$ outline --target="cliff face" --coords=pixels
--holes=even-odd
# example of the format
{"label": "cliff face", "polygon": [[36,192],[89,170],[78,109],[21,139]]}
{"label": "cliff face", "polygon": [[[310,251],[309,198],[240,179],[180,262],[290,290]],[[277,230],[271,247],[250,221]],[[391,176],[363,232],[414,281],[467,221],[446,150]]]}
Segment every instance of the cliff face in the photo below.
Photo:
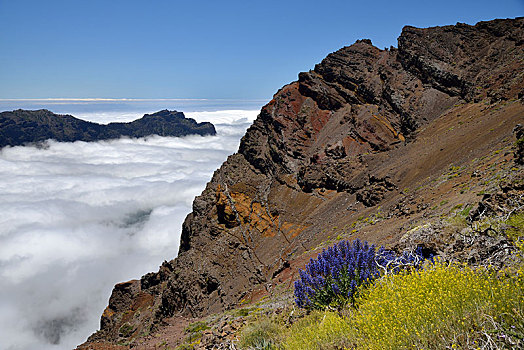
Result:
{"label": "cliff face", "polygon": [[[381,50],[373,46],[369,40],[362,40],[329,55],[311,71],[299,74],[299,80],[283,87],[261,111],[259,116],[243,138],[238,153],[231,156],[214,174],[203,193],[194,200],[193,211],[184,222],[179,257],[163,264],[158,272],[116,286],[101,321],[101,330],[92,336],[89,341],[128,341],[161,324],[162,319],[178,313],[200,316],[232,308],[289,278],[308,256],[308,252],[327,240],[362,238],[380,244],[394,245],[412,224],[428,215],[427,207],[446,207],[441,198],[453,198],[449,205],[472,200],[471,191],[482,184],[474,181],[467,171],[498,148],[511,147],[513,126],[524,119],[524,18],[484,22],[471,26],[463,24],[423,29],[405,27],[398,41],[398,49]],[[450,170],[450,165],[462,169],[459,175],[440,181]],[[510,156],[507,152],[496,159],[506,165]]]}
{"label": "cliff face", "polygon": [[33,111],[21,110],[0,113],[0,148],[7,146],[15,146],[40,142],[51,139],[63,142],[85,141],[87,142],[119,138],[123,136],[138,138],[152,135],[171,136],[183,136],[192,134],[205,135],[215,135],[216,131],[213,125],[207,122],[199,123],[190,118],[186,118],[182,112],[164,110],[151,114],[146,114],[141,118],[128,123],[112,123],[105,125],[85,121],[69,115],[58,115],[46,110],[37,110]]}

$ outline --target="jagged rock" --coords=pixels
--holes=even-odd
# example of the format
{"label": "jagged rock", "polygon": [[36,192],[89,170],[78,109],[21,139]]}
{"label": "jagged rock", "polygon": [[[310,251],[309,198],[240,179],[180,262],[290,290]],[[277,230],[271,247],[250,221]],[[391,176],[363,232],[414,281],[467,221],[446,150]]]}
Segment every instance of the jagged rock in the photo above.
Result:
{"label": "jagged rock", "polygon": [[342,142],[343,141],[339,141],[332,145],[327,145],[325,152],[326,155],[334,159],[340,159],[344,158],[347,154]]}
{"label": "jagged rock", "polygon": [[400,251],[407,250],[413,251],[420,246],[436,255],[443,250],[441,248],[447,244],[442,238],[439,233],[441,232],[442,228],[441,226],[437,226],[427,223],[420,226],[415,227],[404,234],[400,239],[396,249]]}
{"label": "jagged rock", "polygon": [[403,235],[397,244],[396,249],[400,251],[405,249],[413,250],[420,246],[447,261],[461,261],[473,265],[491,266],[498,268],[510,265],[516,261],[516,255],[514,254],[517,249],[503,233],[503,226],[494,228],[490,225],[479,226],[477,222],[489,218],[505,218],[515,208],[524,206],[524,189],[522,185],[522,177],[517,176],[511,181],[504,183],[498,191],[492,194],[485,194],[482,198],[471,210],[467,219],[468,226],[461,229],[451,227],[443,222],[418,226],[410,230]]}
{"label": "jagged rock", "polygon": [[514,131],[517,140],[516,142],[515,161],[517,164],[524,165],[524,127],[520,124],[519,124],[515,126]]}
{"label": "jagged rock", "polygon": [[194,134],[203,135],[215,135],[216,131],[213,125],[207,122],[197,123],[194,119],[186,118],[182,112],[164,110],[151,114],[146,114],[141,118],[128,123],[110,123],[105,125],[84,121],[69,115],[58,115],[46,110],[38,110],[32,111],[19,109],[14,111],[0,113],[0,148],[7,146],[14,146],[42,142],[48,139],[64,142],[84,141],[88,142],[101,140],[116,139],[124,136],[136,138],[153,135],[168,136],[182,136]]}
{"label": "jagged rock", "polygon": [[477,265],[492,266],[496,268],[511,265],[515,260],[515,254],[516,248],[510,243],[506,237],[487,230],[473,233],[469,230],[464,230],[460,232],[449,233],[444,226],[435,226],[430,224],[426,224],[415,228],[406,233],[395,247],[397,251],[410,250],[414,250],[420,247],[429,254],[437,256],[445,261],[457,261],[467,263],[471,265]]}
{"label": "jagged rock", "polygon": [[514,69],[519,63],[521,53],[515,51],[521,50],[524,43],[524,25],[521,17],[515,20],[497,20],[486,22],[480,22],[475,26],[459,23],[457,25],[423,29],[411,27],[405,27],[399,39],[399,58],[404,67],[419,76],[424,83],[430,84],[439,90],[451,95],[460,97],[467,100],[480,99],[491,96],[492,100],[515,98],[522,89],[522,77],[510,82],[507,80],[512,80]]}
{"label": "jagged rock", "polygon": [[374,176],[371,176],[366,184],[356,193],[356,197],[358,201],[362,202],[366,206],[373,206],[379,203],[385,196],[387,192],[396,189],[396,186],[387,178],[378,178]]}
{"label": "jagged rock", "polygon": [[481,199],[470,212],[467,219],[471,223],[482,219],[488,216],[499,216],[506,215],[513,209],[510,209],[524,204],[524,175],[517,176],[510,181],[505,181],[499,184],[500,190],[494,193],[487,193],[483,195]]}

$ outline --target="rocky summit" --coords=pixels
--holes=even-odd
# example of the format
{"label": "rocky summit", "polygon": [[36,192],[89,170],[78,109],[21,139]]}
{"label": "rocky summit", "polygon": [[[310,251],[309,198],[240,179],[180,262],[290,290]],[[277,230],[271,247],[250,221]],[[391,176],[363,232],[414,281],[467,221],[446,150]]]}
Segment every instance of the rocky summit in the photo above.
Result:
{"label": "rocky summit", "polygon": [[16,146],[42,142],[49,139],[53,139],[60,142],[84,141],[88,142],[126,137],[138,138],[152,135],[169,136],[184,136],[193,134],[204,135],[216,135],[216,130],[210,122],[197,123],[193,118],[186,118],[182,112],[164,110],[151,114],[146,114],[141,118],[128,123],[111,123],[104,125],[82,120],[69,115],[58,115],[46,110],[20,110],[0,112],[0,148],[7,146]]}
{"label": "rocky summit", "polygon": [[[150,343],[159,334],[177,346],[176,334],[185,320],[222,312],[280,293],[290,293],[299,268],[322,248],[339,240],[358,238],[396,248],[419,246],[434,254],[470,263],[489,260],[493,265],[506,263],[505,251],[512,249],[506,241],[481,233],[467,239],[441,218],[459,208],[471,207],[470,220],[489,210],[502,212],[523,193],[522,128],[515,126],[524,122],[524,18],[427,28],[404,27],[398,41],[398,48],[379,49],[369,40],[360,40],[329,55],[311,71],[298,74],[298,80],[278,90],[243,137],[239,149],[214,174],[203,193],[194,200],[193,209],[183,224],[179,256],[163,263],[159,270],[135,280],[116,285],[101,319],[101,327],[80,349],[127,348]],[[215,337],[228,337],[223,328]],[[206,348],[206,336],[200,346]]]}

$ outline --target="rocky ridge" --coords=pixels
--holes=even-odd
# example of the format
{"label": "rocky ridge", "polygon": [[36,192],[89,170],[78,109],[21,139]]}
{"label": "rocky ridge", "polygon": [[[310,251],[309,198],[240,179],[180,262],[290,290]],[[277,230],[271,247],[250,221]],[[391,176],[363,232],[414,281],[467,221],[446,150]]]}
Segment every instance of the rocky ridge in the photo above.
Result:
{"label": "rocky ridge", "polygon": [[32,111],[19,109],[14,111],[0,112],[0,148],[7,146],[16,146],[42,142],[49,139],[53,139],[60,142],[84,141],[88,142],[126,137],[137,138],[153,135],[168,136],[182,136],[194,134],[203,135],[216,135],[216,130],[210,122],[198,123],[193,118],[186,118],[182,112],[164,110],[151,114],[146,114],[141,118],[128,123],[121,123],[115,122],[104,125],[82,120],[69,115],[59,115],[46,110],[36,110]]}
{"label": "rocky ridge", "polygon": [[[166,327],[173,316],[201,317],[233,308],[279,290],[290,289],[295,270],[324,245],[340,239],[360,238],[379,244],[406,246],[422,243],[434,251],[460,257],[473,250],[456,238],[454,251],[448,251],[447,236],[438,237],[436,228],[420,224],[436,220],[459,207],[475,206],[480,200],[477,195],[491,189],[503,179],[520,179],[523,172],[513,135],[513,129],[524,117],[524,18],[511,19],[422,29],[405,26],[398,40],[398,48],[378,49],[368,40],[360,40],[329,55],[311,71],[300,74],[298,80],[283,87],[263,109],[243,138],[238,152],[230,157],[214,174],[203,193],[194,200],[193,209],[184,222],[179,255],[176,259],[164,262],[159,271],[116,286],[101,320],[101,329],[90,337],[82,349],[110,343],[136,347],[151,333]],[[522,198],[518,180],[509,191],[513,198]],[[478,251],[472,259],[488,259],[495,251]],[[505,245],[487,239],[490,246]]]}

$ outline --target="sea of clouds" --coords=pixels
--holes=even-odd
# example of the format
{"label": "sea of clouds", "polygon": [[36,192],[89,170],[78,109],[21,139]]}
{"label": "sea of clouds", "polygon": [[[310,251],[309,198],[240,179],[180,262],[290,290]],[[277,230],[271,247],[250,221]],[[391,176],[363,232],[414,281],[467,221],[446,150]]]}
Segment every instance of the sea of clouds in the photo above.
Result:
{"label": "sea of clouds", "polygon": [[[237,150],[240,139],[257,114],[256,110],[230,110],[224,111],[185,113],[199,121],[212,121],[217,129],[217,136],[151,137],[144,139],[123,139],[91,143],[80,142],[68,143],[47,142],[46,147],[6,147],[0,153],[0,349],[73,349],[99,327],[99,320],[115,283],[139,277],[148,272],[157,270],[162,261],[177,256],[182,221],[190,211],[193,198],[202,191],[214,171],[228,156]],[[141,116],[133,113],[79,113],[74,116],[97,122],[129,121]]]}

